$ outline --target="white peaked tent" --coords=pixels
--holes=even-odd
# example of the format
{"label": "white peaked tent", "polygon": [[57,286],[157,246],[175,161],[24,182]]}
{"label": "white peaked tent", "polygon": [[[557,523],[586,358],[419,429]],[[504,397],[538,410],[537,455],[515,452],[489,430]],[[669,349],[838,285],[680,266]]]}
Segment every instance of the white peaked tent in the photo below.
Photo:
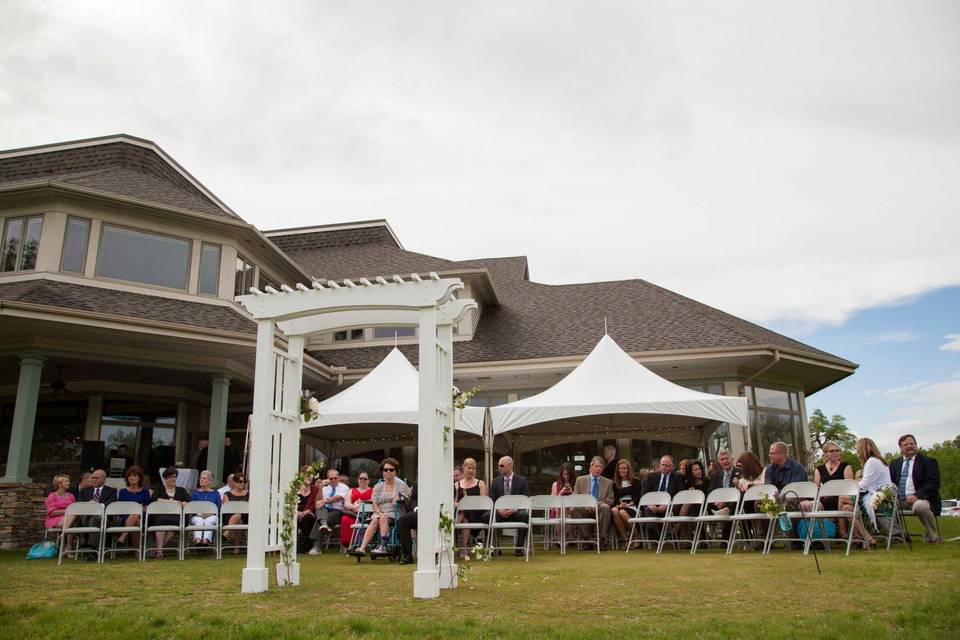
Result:
{"label": "white peaked tent", "polygon": [[740,425],[747,425],[748,411],[747,398],[721,396],[694,391],[673,383],[655,374],[629,356],[608,335],[604,335],[588,356],[569,374],[552,387],[536,395],[490,409],[494,434],[500,434],[527,427],[526,432],[559,433],[581,431],[588,425],[600,426],[613,430],[707,427],[725,422]]}
{"label": "white peaked tent", "polygon": [[[340,393],[320,402],[317,418],[302,425],[301,429],[314,429],[314,435],[329,440],[352,439],[360,440],[391,435],[398,430],[390,425],[403,425],[403,431],[410,431],[419,421],[419,375],[417,370],[398,349],[394,348],[377,366],[364,377]],[[455,412],[457,421],[456,430],[482,436],[485,409],[481,407],[466,407]]]}

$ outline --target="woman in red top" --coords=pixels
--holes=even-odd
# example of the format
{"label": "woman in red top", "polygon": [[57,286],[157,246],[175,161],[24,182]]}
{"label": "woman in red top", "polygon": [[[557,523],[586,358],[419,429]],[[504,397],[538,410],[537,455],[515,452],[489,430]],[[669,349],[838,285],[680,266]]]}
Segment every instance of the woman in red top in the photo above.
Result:
{"label": "woman in red top", "polygon": [[359,473],[358,478],[359,487],[353,488],[350,492],[344,506],[340,530],[340,540],[341,544],[344,548],[349,547],[353,531],[351,527],[356,521],[356,515],[360,509],[359,504],[364,501],[371,501],[373,488],[369,486],[369,474],[365,471]]}

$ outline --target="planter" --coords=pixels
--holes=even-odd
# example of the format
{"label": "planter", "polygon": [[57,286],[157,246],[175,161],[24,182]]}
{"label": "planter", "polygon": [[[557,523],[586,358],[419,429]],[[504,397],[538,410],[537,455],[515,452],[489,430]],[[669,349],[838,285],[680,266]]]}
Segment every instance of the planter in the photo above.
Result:
{"label": "planter", "polygon": [[289,567],[289,575],[288,572],[288,566],[282,563],[278,563],[276,566],[276,576],[278,586],[299,586],[300,582],[300,566],[298,562],[294,562]]}

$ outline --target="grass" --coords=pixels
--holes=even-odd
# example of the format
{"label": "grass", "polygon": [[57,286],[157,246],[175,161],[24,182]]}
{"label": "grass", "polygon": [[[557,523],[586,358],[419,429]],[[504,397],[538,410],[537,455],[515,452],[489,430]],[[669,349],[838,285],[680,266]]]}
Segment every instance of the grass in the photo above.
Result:
{"label": "grass", "polygon": [[[690,554],[666,551],[660,558],[648,552],[603,552],[538,553],[528,564],[511,556],[473,565],[468,581],[434,601],[416,601],[411,598],[413,568],[382,561],[357,563],[334,553],[301,557],[301,586],[248,596],[238,593],[244,556],[227,556],[223,561],[195,557],[183,562],[118,560],[99,565],[83,562],[25,561],[23,551],[0,553],[0,638],[27,640],[38,638],[202,638],[213,640],[268,638],[550,638],[554,639],[613,638],[774,638],[803,636],[817,638],[960,638],[960,541],[933,546],[916,541],[912,552],[903,545],[887,551],[856,551],[847,559],[840,552],[820,553],[823,575],[818,577],[813,557],[779,550],[767,558],[748,551],[726,556],[715,551]],[[960,536],[959,519],[942,519],[945,537]]]}

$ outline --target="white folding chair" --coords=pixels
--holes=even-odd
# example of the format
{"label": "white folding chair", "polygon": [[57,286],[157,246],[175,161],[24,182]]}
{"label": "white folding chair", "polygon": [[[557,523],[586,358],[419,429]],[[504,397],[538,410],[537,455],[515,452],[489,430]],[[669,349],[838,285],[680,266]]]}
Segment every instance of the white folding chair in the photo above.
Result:
{"label": "white folding chair", "polygon": [[[76,559],[82,553],[95,553],[99,563],[101,557],[100,544],[95,548],[80,548],[78,538],[73,539],[75,548],[71,551],[67,549],[67,535],[99,534],[102,540],[102,532],[104,524],[104,505],[96,502],[76,502],[69,505],[65,511],[60,537],[61,542],[57,565],[62,564],[63,556],[72,554]],[[99,519],[96,526],[81,523],[77,524],[80,518],[94,517]],[[67,526],[67,521],[71,521],[71,526]]]}
{"label": "white folding chair", "polygon": [[[190,501],[183,506],[183,534],[180,541],[180,558],[184,558],[187,552],[193,550],[210,550],[216,556],[218,555],[216,540],[219,536],[220,522],[219,510],[215,503],[208,501]],[[204,514],[217,515],[216,523],[193,525],[190,520],[191,516]],[[212,532],[212,544],[208,546],[193,544],[193,535],[205,532]]]}
{"label": "white folding chair", "polygon": [[[246,548],[246,544],[239,544],[240,540],[240,533],[246,535],[249,530],[249,525],[241,520],[238,524],[229,524],[230,515],[239,514],[245,515],[249,514],[249,501],[231,500],[222,505],[221,512],[221,525],[220,532],[217,536],[218,543],[217,552],[218,558],[222,558],[223,551],[226,549],[242,549]],[[225,544],[225,540],[222,535],[227,532],[229,532],[236,537],[229,541],[233,544]],[[363,509],[367,503],[362,503],[361,509]]]}
{"label": "white folding chair", "polygon": [[[673,538],[670,542],[677,548],[684,543],[690,543],[693,547],[694,539],[686,540],[681,540],[676,533],[678,525],[687,523],[694,525],[697,519],[704,509],[705,493],[698,489],[687,489],[677,493],[674,497],[667,515],[662,519],[661,534],[656,554],[661,554],[669,532],[673,528]],[[698,507],[697,515],[673,515],[673,511],[678,507],[687,506]]]}
{"label": "white folding chair", "polygon": [[[473,495],[471,496],[465,496],[460,500],[455,513],[454,524],[454,552],[459,551],[457,532],[466,530],[471,532],[485,532],[484,542],[489,537],[490,525],[490,518],[492,514],[493,506],[493,501],[490,497],[481,495]],[[458,522],[460,513],[474,512],[487,513],[487,517],[485,521],[477,522]]]}
{"label": "white folding chair", "polygon": [[[592,544],[596,546],[596,553],[600,553],[599,509],[597,500],[592,495],[586,494],[570,494],[562,497],[562,504],[564,512],[563,521],[564,531],[568,527],[575,527],[576,535],[576,540],[568,540],[565,532],[561,547],[562,553],[566,554],[566,547],[574,542],[578,547],[582,544]],[[581,538],[579,527],[593,525],[595,536],[593,540]],[[566,513],[574,509],[592,511],[593,515],[570,515]]]}
{"label": "white folding chair", "polygon": [[[637,504],[637,516],[628,520],[631,525],[631,531],[625,552],[629,552],[634,541],[645,545],[659,543],[659,533],[656,538],[646,538],[646,527],[662,526],[663,516],[644,516],[644,507],[667,506],[665,515],[669,514],[672,498],[667,491],[657,491],[643,494]],[[641,537],[635,537],[636,529],[639,524]]]}
{"label": "white folding chair", "polygon": [[[904,509],[899,500],[898,494],[897,506],[901,517],[904,535],[907,539],[912,535],[926,539],[926,530],[924,526],[920,532],[911,533],[907,526],[907,518],[916,518],[919,522],[920,516],[914,512],[912,507]],[[933,513],[936,525],[938,538],[944,540],[940,525],[939,513]],[[923,526],[922,522],[919,523]]]}
{"label": "white folding chair", "polygon": [[[151,551],[163,551],[177,550],[178,558],[182,560],[181,545],[183,534],[183,511],[180,503],[164,501],[158,501],[148,504],[145,514],[146,523],[142,537],[143,545],[141,560],[145,561]],[[174,532],[178,537],[178,543],[176,547],[150,547],[150,541],[151,535],[160,532]],[[160,516],[162,515],[178,517],[178,524],[151,524],[150,516]]]}
{"label": "white folding chair", "polygon": [[[771,484],[762,484],[749,487],[741,499],[738,513],[731,517],[732,524],[727,549],[727,554],[731,554],[735,545],[738,540],[743,543],[762,543],[762,552],[766,553],[769,539],[772,534],[773,518],[765,513],[750,511],[763,494],[771,496],[776,492],[776,487]],[[760,526],[766,524],[762,539],[757,536]],[[743,527],[747,532],[746,537],[737,537]]]}
{"label": "white folding chair", "polygon": [[[696,526],[691,554],[696,554],[700,543],[712,544],[717,543],[726,545],[728,540],[716,535],[703,539],[702,534],[708,526],[712,529],[721,528],[725,525],[731,525],[733,515],[738,512],[741,495],[739,490],[735,488],[718,488],[710,492],[706,499],[706,505],[699,517],[696,518]],[[727,513],[708,513],[712,506],[720,502],[724,503]]]}
{"label": "white folding chair", "polygon": [[[497,499],[494,505],[494,509],[491,513],[490,533],[488,546],[491,550],[514,549],[523,549],[525,553],[525,560],[529,561],[530,543],[530,517],[531,501],[528,496],[518,495],[505,495]],[[524,548],[517,545],[498,545],[498,532],[509,529],[518,531],[525,530],[527,533]],[[496,510],[507,510],[522,511],[526,513],[525,520],[497,521],[496,516]]]}
{"label": "white folding chair", "polygon": [[[849,497],[853,505],[853,511],[839,510],[828,510],[816,509],[805,514],[807,522],[807,533],[804,543],[804,554],[808,554],[813,541],[820,541],[826,543],[833,541],[842,542],[847,541],[846,555],[849,555],[852,543],[854,531],[854,523],[858,513],[860,496],[860,490],[858,482],[854,480],[839,479],[829,481],[821,485],[818,500],[831,497]],[[841,537],[832,538],[825,535],[826,529],[822,521],[828,519],[850,519],[848,535],[845,539]],[[819,529],[823,535],[814,536],[817,520],[821,521]]]}
{"label": "white folding chair", "polygon": [[[143,507],[140,503],[129,501],[121,501],[108,504],[104,512],[105,524],[100,540],[100,552],[101,562],[105,560],[107,550],[112,560],[117,552],[131,551],[136,552],[139,561],[142,548],[142,542],[138,540],[136,546],[133,546],[133,534],[142,534],[143,522]],[[130,546],[116,547],[118,534],[127,534],[130,540]],[[140,519],[137,525],[126,525],[126,518],[132,515],[139,515]],[[114,517],[122,518],[120,524],[111,525],[109,520]],[[106,549],[109,538],[110,548]]]}
{"label": "white folding chair", "polygon": [[[531,496],[531,514],[530,521],[532,538],[536,527],[543,527],[543,541],[544,550],[548,549],[552,541],[551,530],[555,528],[559,529],[558,544],[563,554],[563,543],[565,534],[563,526],[564,511],[560,496],[546,495]],[[531,553],[533,549],[534,542],[531,538]]]}
{"label": "white folding chair", "polygon": [[768,540],[766,553],[769,553],[778,542],[786,547],[787,543],[797,543],[802,547],[805,543],[805,539],[792,534],[796,527],[796,522],[809,516],[809,512],[801,512],[801,503],[806,500],[813,501],[813,506],[811,510],[816,510],[818,503],[817,497],[819,490],[816,484],[810,481],[789,482],[780,492],[780,497],[787,501],[798,501],[795,510],[786,502],[784,509],[790,519],[792,526],[790,531],[779,532],[778,527],[772,527]]}
{"label": "white folding chair", "polygon": [[[906,527],[906,523],[901,509],[898,488],[892,484],[890,486],[894,497],[891,515],[884,531],[883,527],[878,526],[880,532],[876,537],[881,537],[886,539],[886,548],[888,552],[894,539],[906,545],[908,535]],[[882,524],[878,515],[878,525]]]}

